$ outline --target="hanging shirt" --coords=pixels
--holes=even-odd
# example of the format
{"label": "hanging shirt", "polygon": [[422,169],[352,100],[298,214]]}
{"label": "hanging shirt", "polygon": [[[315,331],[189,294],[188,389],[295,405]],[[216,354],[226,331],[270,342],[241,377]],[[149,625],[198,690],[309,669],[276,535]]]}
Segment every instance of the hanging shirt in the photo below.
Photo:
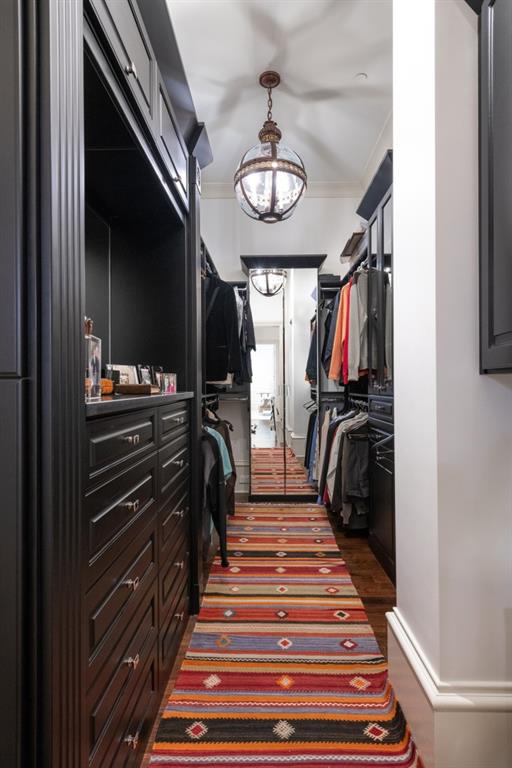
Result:
{"label": "hanging shirt", "polygon": [[232,474],[233,470],[230,459],[228,450],[224,439],[221,434],[214,429],[207,426],[205,428],[208,433],[213,437],[214,437],[218,444],[222,462],[223,467],[224,477],[226,479]]}

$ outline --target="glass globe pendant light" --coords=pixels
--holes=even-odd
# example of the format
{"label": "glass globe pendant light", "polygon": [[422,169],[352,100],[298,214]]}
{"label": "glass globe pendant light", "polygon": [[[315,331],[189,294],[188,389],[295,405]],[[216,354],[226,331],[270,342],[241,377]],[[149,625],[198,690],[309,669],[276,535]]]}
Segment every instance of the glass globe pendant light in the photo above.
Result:
{"label": "glass globe pendant light", "polygon": [[292,150],[280,144],[282,134],[276,123],[272,118],[272,89],[279,85],[280,77],[277,72],[266,71],[259,78],[260,85],[268,90],[268,110],[267,117],[259,134],[260,143],[254,146],[243,155],[234,177],[235,194],[242,209],[251,218],[268,223],[275,223],[286,219],[291,216],[304,193],[307,185],[307,177],[304,165],[300,157]]}
{"label": "glass globe pendant light", "polygon": [[283,287],[286,276],[286,270],[275,268],[259,269],[251,270],[250,277],[252,285],[258,292],[264,296],[269,297],[277,295]]}

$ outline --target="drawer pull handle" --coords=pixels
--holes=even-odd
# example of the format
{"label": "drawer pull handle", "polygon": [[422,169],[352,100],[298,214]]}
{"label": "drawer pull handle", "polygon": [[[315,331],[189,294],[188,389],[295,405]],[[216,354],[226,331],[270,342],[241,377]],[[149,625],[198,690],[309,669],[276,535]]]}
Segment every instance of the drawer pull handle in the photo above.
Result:
{"label": "drawer pull handle", "polygon": [[138,667],[140,660],[139,654],[138,653],[135,657],[131,657],[131,656],[126,658],[123,663],[125,664],[134,670]]}
{"label": "drawer pull handle", "polygon": [[185,510],[181,510],[179,511],[175,510],[171,513],[171,517],[174,516],[181,518],[183,518],[185,513]]}
{"label": "drawer pull handle", "polygon": [[140,435],[138,434],[134,434],[136,435],[131,435],[123,437],[122,439],[129,444],[134,445],[138,445],[140,441]]}
{"label": "drawer pull handle", "polygon": [[185,561],[183,559],[182,561],[176,562],[175,561],[174,566],[181,570],[183,569],[185,565]]}
{"label": "drawer pull handle", "polygon": [[182,613],[178,613],[174,614],[174,618],[178,619],[180,622],[183,621],[184,617],[184,612],[180,612]]}
{"label": "drawer pull handle", "polygon": [[135,592],[138,588],[140,584],[140,579],[138,576],[133,579],[129,579],[122,582],[124,586],[128,587],[131,591]]}
{"label": "drawer pull handle", "polygon": [[125,66],[125,70],[124,70],[127,75],[132,75],[137,79],[138,79],[136,67],[133,61],[129,61],[131,62],[129,64]]}
{"label": "drawer pull handle", "polygon": [[127,502],[125,505],[128,510],[136,513],[139,510],[140,506],[140,501],[139,499],[135,499],[134,501]]}
{"label": "drawer pull handle", "polygon": [[179,460],[173,460],[173,464],[180,467],[181,468],[184,466],[185,462],[184,458]]}
{"label": "drawer pull handle", "polygon": [[136,751],[138,746],[140,735],[138,732],[134,735],[130,735],[125,738],[125,742],[129,748],[130,749],[134,751]]}
{"label": "drawer pull handle", "polygon": [[[183,417],[178,417],[174,419],[174,422],[177,424],[183,424],[185,421],[185,417],[181,416]],[[179,181],[178,177],[173,180],[175,181]]]}

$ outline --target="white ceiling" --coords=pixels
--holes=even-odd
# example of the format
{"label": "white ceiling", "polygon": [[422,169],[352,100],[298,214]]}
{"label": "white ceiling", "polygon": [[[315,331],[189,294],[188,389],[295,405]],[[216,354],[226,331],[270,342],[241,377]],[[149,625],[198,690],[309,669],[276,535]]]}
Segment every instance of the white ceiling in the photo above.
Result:
{"label": "white ceiling", "polygon": [[[266,93],[258,84],[259,74],[266,69],[277,69],[283,82],[274,92],[274,117],[283,133],[282,142],[297,151],[304,161],[310,182],[360,185],[367,163],[391,112],[392,102],[392,0],[167,0],[171,16],[199,119],[206,123],[215,161],[204,173],[203,180],[208,183],[231,184],[234,172],[243,153],[258,140],[257,135],[266,115]],[[366,80],[355,78],[360,71],[369,74]]]}

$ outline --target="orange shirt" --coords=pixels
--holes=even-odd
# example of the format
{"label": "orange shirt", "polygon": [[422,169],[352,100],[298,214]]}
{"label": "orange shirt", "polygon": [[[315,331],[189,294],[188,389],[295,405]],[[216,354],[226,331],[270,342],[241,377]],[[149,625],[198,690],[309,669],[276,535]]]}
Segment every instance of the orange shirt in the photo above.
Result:
{"label": "orange shirt", "polygon": [[343,341],[345,337],[347,329],[347,291],[350,287],[348,283],[341,290],[341,294],[336,322],[336,327],[328,379],[336,381],[340,381],[342,376],[343,356]]}

